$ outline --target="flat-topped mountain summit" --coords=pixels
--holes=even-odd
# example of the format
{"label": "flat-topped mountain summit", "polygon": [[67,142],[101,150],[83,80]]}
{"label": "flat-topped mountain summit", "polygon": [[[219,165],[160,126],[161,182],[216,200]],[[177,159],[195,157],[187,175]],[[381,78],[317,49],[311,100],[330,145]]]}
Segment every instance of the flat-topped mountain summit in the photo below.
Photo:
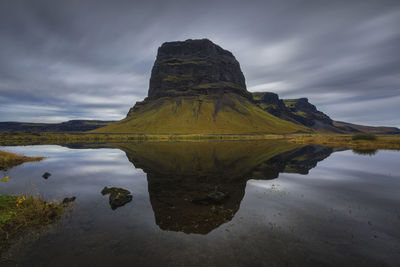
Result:
{"label": "flat-topped mountain summit", "polygon": [[200,40],[189,40],[182,42],[168,42],[163,44],[158,50],[157,57],[152,70],[148,94],[149,98],[156,98],[166,96],[174,96],[223,93],[232,92],[239,94],[246,97],[252,97],[246,89],[245,79],[240,67],[239,63],[235,58],[232,53],[226,50],[206,39]]}
{"label": "flat-topped mountain summit", "polygon": [[240,65],[231,52],[227,51],[207,39],[175,42],[168,42],[159,47],[156,59],[152,70],[147,98],[141,102],[137,102],[130,110],[126,118],[120,121],[94,131],[97,132],[149,133],[162,134],[220,134],[261,133],[275,133],[280,134],[285,133],[312,132],[308,128],[290,121],[283,120],[258,107],[253,101],[253,95],[247,91],[244,76],[241,70]]}

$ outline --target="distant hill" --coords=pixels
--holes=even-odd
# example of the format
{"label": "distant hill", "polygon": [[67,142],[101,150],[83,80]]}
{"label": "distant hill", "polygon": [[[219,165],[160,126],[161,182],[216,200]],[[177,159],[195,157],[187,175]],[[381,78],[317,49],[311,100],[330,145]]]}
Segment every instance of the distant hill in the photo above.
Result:
{"label": "distant hill", "polygon": [[31,133],[44,132],[83,132],[92,130],[109,125],[112,121],[88,120],[70,120],[70,121],[59,123],[36,123],[14,122],[0,122],[0,132],[27,132]]}
{"label": "distant hill", "polygon": [[337,121],[334,121],[334,126],[345,131],[352,132],[361,132],[373,134],[400,134],[400,129],[395,127],[393,127],[377,126],[379,127],[369,126],[360,125],[349,123]]}
{"label": "distant hill", "polygon": [[205,134],[250,133],[275,133],[279,134],[304,132],[313,132],[309,128],[290,121],[281,119],[259,108],[253,101],[252,94],[247,91],[244,77],[239,64],[231,52],[223,49],[209,40],[203,39],[199,40],[188,40],[181,42],[167,42],[160,47],[152,71],[148,93],[148,97],[143,102],[137,102],[129,112],[126,118],[102,128],[94,130],[93,132],[112,133],[122,132],[127,133]]}

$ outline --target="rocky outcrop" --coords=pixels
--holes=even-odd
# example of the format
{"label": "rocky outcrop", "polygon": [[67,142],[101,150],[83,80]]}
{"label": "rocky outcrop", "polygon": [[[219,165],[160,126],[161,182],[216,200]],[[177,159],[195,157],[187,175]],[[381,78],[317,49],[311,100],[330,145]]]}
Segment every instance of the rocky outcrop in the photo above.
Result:
{"label": "rocky outcrop", "polygon": [[239,63],[235,58],[232,53],[223,49],[206,38],[200,40],[190,40],[174,42],[165,42],[158,50],[157,57],[152,70],[148,95],[149,98],[156,98],[164,96],[176,96],[206,94],[222,94],[228,92],[233,92],[251,99],[251,95],[246,89],[245,79],[240,67]]}
{"label": "rocky outcrop", "polygon": [[298,99],[289,99],[283,100],[285,104],[285,105],[292,113],[301,117],[305,119],[303,121],[303,125],[305,125],[310,127],[315,126],[316,122],[320,122],[324,124],[331,125],[332,125],[333,121],[329,116],[318,110],[315,106],[310,103],[309,102],[307,98],[300,98]]}
{"label": "rocky outcrop", "polygon": [[270,92],[253,92],[253,102],[257,104],[260,108],[281,119],[285,120],[309,127],[320,132],[335,133],[360,133],[358,132],[374,134],[400,134],[400,130],[395,127],[378,127],[358,125],[344,122],[334,121],[327,115],[317,109],[315,105],[311,104],[307,98],[291,99],[280,99],[277,94]]}
{"label": "rocky outcrop", "polygon": [[258,92],[253,94],[254,102],[260,107],[264,110],[277,117],[282,119],[300,124],[308,127],[317,128],[322,124],[332,126],[333,121],[325,114],[317,110],[315,106],[308,102],[308,98],[293,99],[281,100],[277,94],[269,92]]}

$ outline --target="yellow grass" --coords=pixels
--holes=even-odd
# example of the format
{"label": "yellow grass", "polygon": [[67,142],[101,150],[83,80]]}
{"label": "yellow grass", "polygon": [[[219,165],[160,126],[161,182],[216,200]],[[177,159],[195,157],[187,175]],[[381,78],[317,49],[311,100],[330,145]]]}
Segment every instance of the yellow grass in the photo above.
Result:
{"label": "yellow grass", "polygon": [[0,150],[0,170],[6,170],[13,167],[21,164],[25,162],[35,161],[39,161],[43,159],[43,157],[30,157],[19,155],[12,153]]}
{"label": "yellow grass", "polygon": [[52,223],[59,219],[65,207],[61,204],[47,202],[41,199],[30,196],[12,196],[0,194],[0,252],[7,248],[10,240],[22,232],[31,229],[35,229]]}
{"label": "yellow grass", "polygon": [[290,137],[289,142],[301,144],[315,144],[333,147],[353,148],[360,149],[383,149],[400,150],[400,135],[376,135],[376,140],[353,140],[353,135],[299,135]]}
{"label": "yellow grass", "polygon": [[352,140],[353,135],[317,134],[289,134],[285,135],[279,134],[143,134],[125,133],[119,134],[115,133],[105,134],[92,133],[70,134],[55,134],[43,133],[38,135],[24,134],[13,135],[13,134],[0,135],[0,145],[13,145],[56,144],[83,143],[103,143],[157,141],[157,142],[180,141],[234,140],[259,140],[282,139],[292,143],[305,144],[314,144],[323,145],[331,147],[370,149],[385,149],[400,150],[400,135],[376,135],[377,140]]}
{"label": "yellow grass", "polygon": [[219,98],[207,96],[188,96],[176,98],[160,98],[143,105],[133,112],[126,118],[120,121],[92,131],[94,133],[135,133],[158,134],[250,134],[254,133],[263,134],[278,134],[295,133],[299,132],[308,133],[313,132],[309,128],[290,122],[280,119],[263,110],[245,98],[232,94],[227,94]]}

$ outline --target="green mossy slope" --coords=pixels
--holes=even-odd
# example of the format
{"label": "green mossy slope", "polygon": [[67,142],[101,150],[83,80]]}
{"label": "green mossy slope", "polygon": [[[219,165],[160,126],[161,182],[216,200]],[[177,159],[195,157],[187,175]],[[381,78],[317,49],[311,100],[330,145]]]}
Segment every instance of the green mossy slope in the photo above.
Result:
{"label": "green mossy slope", "polygon": [[310,132],[311,130],[303,126],[280,119],[261,109],[244,97],[231,93],[226,93],[218,96],[212,95],[181,96],[177,97],[164,97],[149,101],[146,101],[142,104],[136,105],[125,119],[102,128],[97,129],[91,132],[98,133],[141,133],[164,134],[223,134],[266,133],[281,134],[303,132]]}

